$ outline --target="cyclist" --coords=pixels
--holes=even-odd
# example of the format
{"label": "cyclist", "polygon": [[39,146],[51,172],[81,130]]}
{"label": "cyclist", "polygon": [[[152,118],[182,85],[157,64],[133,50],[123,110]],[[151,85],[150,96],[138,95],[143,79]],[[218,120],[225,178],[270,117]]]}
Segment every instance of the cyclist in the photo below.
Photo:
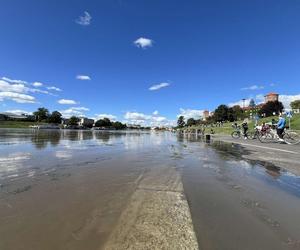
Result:
{"label": "cyclist", "polygon": [[261,127],[261,131],[264,132],[266,132],[269,128],[269,126],[264,122],[263,122]]}
{"label": "cyclist", "polygon": [[247,140],[248,138],[247,132],[248,130],[248,125],[247,120],[244,120],[242,124],[244,139]]}
{"label": "cyclist", "polygon": [[283,114],[279,114],[279,120],[277,124],[277,134],[279,138],[279,139],[280,142],[284,142],[283,138],[283,134],[286,124],[286,122],[285,118],[281,115]]}

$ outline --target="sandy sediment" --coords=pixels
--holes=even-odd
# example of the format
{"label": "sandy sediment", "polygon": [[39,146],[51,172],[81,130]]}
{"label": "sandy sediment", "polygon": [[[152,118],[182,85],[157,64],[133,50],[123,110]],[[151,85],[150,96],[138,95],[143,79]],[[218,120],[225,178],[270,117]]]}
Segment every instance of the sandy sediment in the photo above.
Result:
{"label": "sandy sediment", "polygon": [[174,167],[165,166],[167,167],[156,167],[145,173],[139,180],[136,191],[133,194],[121,216],[117,225],[111,234],[104,248],[105,250],[119,249],[198,249],[197,239],[194,231],[190,212],[188,204],[183,192],[183,187],[180,175]]}

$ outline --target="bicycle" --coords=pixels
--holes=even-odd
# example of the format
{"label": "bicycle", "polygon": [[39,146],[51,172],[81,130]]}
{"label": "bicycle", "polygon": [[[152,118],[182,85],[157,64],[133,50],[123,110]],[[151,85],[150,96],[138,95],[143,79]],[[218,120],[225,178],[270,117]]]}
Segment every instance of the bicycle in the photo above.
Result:
{"label": "bicycle", "polygon": [[[241,138],[241,136],[245,136],[243,132],[242,134],[241,127],[239,126],[237,127],[236,127],[234,131],[231,134],[232,138],[237,139]],[[246,137],[250,139],[253,139],[254,137],[254,133],[247,131],[246,133]]]}
{"label": "bicycle", "polygon": [[[264,131],[260,131],[260,132],[258,136],[259,141],[263,143],[274,142],[281,142],[279,141],[279,137],[277,134],[276,130],[270,128]],[[283,137],[283,141],[287,144],[296,145],[296,144],[300,143],[300,135],[297,133],[293,131],[287,131],[286,128],[285,128],[282,135]]]}

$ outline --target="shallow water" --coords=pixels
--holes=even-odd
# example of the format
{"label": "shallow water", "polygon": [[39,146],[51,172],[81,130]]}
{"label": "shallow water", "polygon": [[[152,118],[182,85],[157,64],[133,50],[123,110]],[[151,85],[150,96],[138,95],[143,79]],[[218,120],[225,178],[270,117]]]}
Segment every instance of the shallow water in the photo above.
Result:
{"label": "shallow water", "polygon": [[101,249],[117,222],[135,188],[137,180],[146,172],[154,167],[174,166],[181,173],[185,193],[189,203],[200,249],[300,249],[300,178],[283,170],[269,164],[245,161],[240,155],[248,153],[239,146],[217,142],[205,143],[195,138],[183,138],[171,133],[78,131],[45,131],[0,129],[0,249]]}

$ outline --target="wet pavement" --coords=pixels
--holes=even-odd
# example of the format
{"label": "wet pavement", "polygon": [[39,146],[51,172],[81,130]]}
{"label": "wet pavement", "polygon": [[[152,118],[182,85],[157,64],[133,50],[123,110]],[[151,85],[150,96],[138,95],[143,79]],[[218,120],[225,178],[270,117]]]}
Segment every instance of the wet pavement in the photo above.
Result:
{"label": "wet pavement", "polygon": [[300,144],[295,145],[291,145],[283,143],[273,142],[261,143],[258,139],[250,140],[244,140],[243,138],[239,139],[235,139],[230,136],[222,135],[214,135],[212,140],[226,142],[230,144],[240,145],[244,152],[247,151],[247,154],[243,153],[242,156],[245,159],[265,161],[272,163],[289,171],[297,175],[300,175]]}
{"label": "wet pavement", "polygon": [[[300,249],[300,177],[265,161],[246,160],[243,156],[251,153],[239,145],[217,141],[209,143],[203,142],[196,138],[179,137],[173,133],[77,131],[52,131],[10,130],[0,129],[0,249],[38,249],[166,249],[211,249]],[[195,244],[193,229],[197,238],[197,244]]]}

